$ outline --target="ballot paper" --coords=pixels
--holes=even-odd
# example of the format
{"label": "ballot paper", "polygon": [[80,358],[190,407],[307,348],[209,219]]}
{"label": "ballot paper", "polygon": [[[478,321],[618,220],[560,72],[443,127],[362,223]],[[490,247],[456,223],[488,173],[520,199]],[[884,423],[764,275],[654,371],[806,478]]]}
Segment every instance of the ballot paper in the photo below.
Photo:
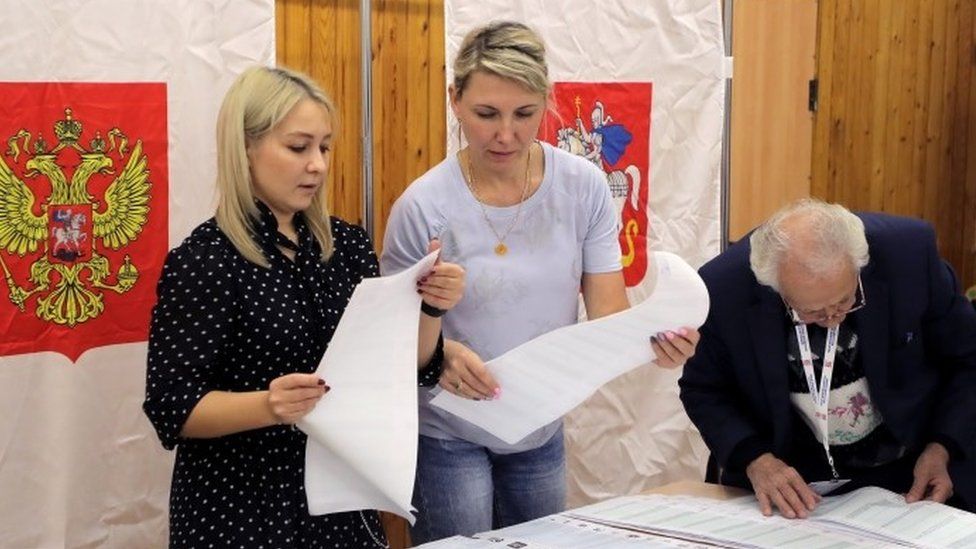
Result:
{"label": "ballot paper", "polygon": [[[665,495],[624,496],[566,512],[562,515],[615,528],[652,533],[720,547],[755,548],[801,547],[805,549],[901,547],[976,549],[976,515],[934,502],[905,503],[904,496],[876,487],[865,487],[843,495],[825,497],[807,519],[787,519],[777,515],[766,517],[761,514],[756,497],[748,496],[722,501],[702,497]],[[546,539],[533,535],[530,540]]]}
{"label": "ballot paper", "polygon": [[855,549],[873,549],[879,546],[878,541],[850,532],[838,532],[823,524],[810,520],[787,519],[779,516],[763,517],[755,497],[747,496],[724,501],[703,497],[653,494],[649,495],[619,497],[567,512],[568,516],[614,528],[622,528],[722,547],[755,548],[801,547],[805,549],[824,549],[840,547]]}
{"label": "ballot paper", "polygon": [[426,543],[418,546],[414,546],[414,549],[504,549],[512,548],[527,549],[557,549],[556,547],[543,545],[531,542],[525,542],[519,539],[499,538],[484,539],[476,537],[456,535],[449,538],[445,538],[435,541]]}
{"label": "ballot paper", "polygon": [[714,549],[714,546],[632,529],[613,527],[585,520],[573,518],[563,513],[545,517],[500,529],[474,535],[474,538],[503,547],[558,549],[564,548],[581,549]]}
{"label": "ballot paper", "polygon": [[469,536],[456,536],[417,546],[414,549],[625,549],[715,549],[715,546],[690,542],[685,540],[608,526],[557,514],[501,529]]}
{"label": "ballot paper", "polygon": [[726,500],[695,496],[654,494],[619,497],[512,526],[467,537],[460,536],[421,546],[416,549],[542,548],[547,549],[617,549],[624,548],[701,549],[717,547],[743,549],[777,549],[784,547],[811,549],[871,549],[893,547],[973,549],[976,545],[976,515],[933,502],[906,503],[903,496],[869,486],[844,495],[825,497],[812,515],[805,519],[787,519],[778,515],[762,516],[755,496],[747,496]]}
{"label": "ballot paper", "polygon": [[655,358],[649,342],[650,335],[686,326],[699,327],[706,319],[709,303],[707,289],[695,270],[675,254],[655,251],[656,281],[653,292],[646,300],[624,311],[603,318],[561,328],[538,337],[486,363],[487,367],[502,389],[502,397],[492,400],[476,401],[462,398],[443,390],[430,403],[484,429],[509,444],[515,444],[534,431],[561,417],[582,402],[608,381]]}
{"label": "ballot paper", "polygon": [[816,510],[813,518],[838,530],[844,530],[912,546],[929,547],[976,548],[976,514],[930,501],[923,501],[907,504],[903,495],[875,487],[866,487],[843,495],[824,498]]}
{"label": "ballot paper", "polygon": [[435,251],[414,266],[395,275],[363,280],[356,288],[343,314],[317,372],[332,388],[297,425],[308,435],[305,463],[305,485],[310,513],[314,515],[363,509],[376,509],[395,513],[413,523],[411,500],[416,460],[418,434],[417,393],[416,385],[419,311],[421,299],[416,290],[416,281],[431,269],[437,256]]}

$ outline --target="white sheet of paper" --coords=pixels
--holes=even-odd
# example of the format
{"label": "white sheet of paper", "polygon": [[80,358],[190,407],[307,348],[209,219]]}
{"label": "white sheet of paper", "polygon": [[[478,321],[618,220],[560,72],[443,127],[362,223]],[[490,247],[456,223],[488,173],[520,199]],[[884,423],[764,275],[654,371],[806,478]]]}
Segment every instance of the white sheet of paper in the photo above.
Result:
{"label": "white sheet of paper", "polygon": [[921,547],[934,547],[971,548],[976,547],[976,514],[930,501],[922,501],[910,504],[906,503],[904,496],[876,487],[866,487],[838,496],[826,497],[816,509],[813,519],[827,523],[835,527],[846,527],[856,532],[899,541],[906,545]]}
{"label": "white sheet of paper", "polygon": [[466,400],[444,390],[432,399],[431,403],[484,429],[508,443],[514,444],[536,430],[564,415],[587,398],[608,381],[655,358],[649,342],[650,335],[684,326],[699,327],[706,319],[709,303],[707,289],[695,270],[675,254],[655,251],[654,261],[657,271],[654,291],[645,301],[625,311],[599,319],[561,328],[538,337],[485,364],[502,389],[502,397],[489,401]]}
{"label": "white sheet of paper", "polygon": [[779,516],[765,517],[761,514],[755,497],[747,496],[725,501],[702,497],[655,494],[614,498],[563,514],[612,526],[678,537],[698,543],[705,543],[720,547],[763,548],[770,547],[797,547],[820,549],[842,547],[854,549],[871,549],[890,546],[849,531],[841,531],[811,519],[802,520],[788,519]]}
{"label": "white sheet of paper", "polygon": [[703,497],[660,494],[618,497],[559,514],[623,528],[677,536],[722,547],[785,547],[826,548],[843,547],[872,549],[878,547],[976,547],[976,515],[941,504],[927,501],[907,504],[903,496],[877,487],[864,487],[843,495],[825,497],[810,517],[802,520],[784,518],[777,513],[770,517],[762,516],[755,496],[745,496],[724,501]]}
{"label": "white sheet of paper", "polygon": [[517,543],[525,543],[526,547],[561,548],[615,549],[715,549],[714,546],[701,544],[642,531],[614,527],[569,516],[564,513],[544,517],[527,522],[475,535],[476,538],[490,541],[497,540],[495,547],[523,547]]}
{"label": "white sheet of paper", "polygon": [[437,256],[436,252],[422,259],[416,265],[393,276],[363,280],[356,288],[316,372],[331,386],[330,392],[297,424],[308,436],[305,466],[305,485],[310,513],[314,515],[362,509],[376,509],[392,512],[414,523],[411,504],[417,452],[418,424],[416,383],[419,310],[421,299],[416,290],[416,280],[429,271]]}

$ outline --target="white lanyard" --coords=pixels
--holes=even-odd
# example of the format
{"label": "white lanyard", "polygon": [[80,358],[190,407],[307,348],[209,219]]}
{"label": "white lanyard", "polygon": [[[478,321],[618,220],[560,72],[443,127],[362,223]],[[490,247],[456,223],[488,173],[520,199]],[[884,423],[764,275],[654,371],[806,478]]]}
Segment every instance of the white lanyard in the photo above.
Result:
{"label": "white lanyard", "polygon": [[828,416],[829,396],[838,338],[839,326],[830,327],[827,331],[823,360],[821,378],[818,385],[814,369],[811,348],[806,324],[796,324],[794,327],[796,332],[799,350],[809,392],[814,404],[814,412],[820,431],[824,450],[834,478],[839,479],[829,447],[828,424]]}

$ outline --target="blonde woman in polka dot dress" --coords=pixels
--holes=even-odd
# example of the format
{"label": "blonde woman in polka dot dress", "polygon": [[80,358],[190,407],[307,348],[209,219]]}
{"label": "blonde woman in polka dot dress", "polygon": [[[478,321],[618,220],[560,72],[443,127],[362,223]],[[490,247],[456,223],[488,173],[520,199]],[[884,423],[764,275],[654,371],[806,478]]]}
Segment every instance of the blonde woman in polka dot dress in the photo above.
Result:
{"label": "blonde woman in polka dot dress", "polygon": [[[309,516],[303,482],[305,434],[291,427],[331,390],[326,381],[314,374],[353,290],[363,278],[378,276],[377,260],[365,231],[326,214],[325,181],[335,125],[335,107],[313,81],[289,70],[255,67],[243,73],[228,91],[220,111],[217,128],[219,201],[215,217],[197,227],[168,257],[159,284],[150,333],[145,410],[166,449],[177,449],[170,499],[170,547],[327,548],[387,546],[377,512],[370,510]],[[465,272],[455,264],[441,263],[417,284],[428,312],[451,309],[461,297]],[[419,359],[421,384],[437,383],[443,354],[439,317],[426,314],[421,317]]]}

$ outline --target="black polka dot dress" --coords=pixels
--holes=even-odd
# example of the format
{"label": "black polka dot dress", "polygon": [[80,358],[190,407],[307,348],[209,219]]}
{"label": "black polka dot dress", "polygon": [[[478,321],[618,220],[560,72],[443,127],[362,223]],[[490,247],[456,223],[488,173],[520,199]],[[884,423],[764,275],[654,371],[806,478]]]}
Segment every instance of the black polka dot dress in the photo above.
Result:
{"label": "black polka dot dress", "polygon": [[213,439],[185,439],[178,436],[183,423],[198,401],[209,391],[265,391],[272,379],[292,372],[314,373],[356,284],[364,278],[378,276],[378,264],[364,230],[332,218],[335,252],[327,263],[319,261],[319,248],[300,215],[295,218],[300,243],[293,262],[276,248],[277,226],[274,216],[261,204],[262,217],[256,228],[257,238],[270,262],[270,270],[244,260],[211,218],[168,255],[157,290],[158,296],[150,331],[145,410],[166,449],[177,448],[170,498],[170,547],[323,548],[383,547],[386,543],[377,513],[370,511],[309,516],[304,488],[304,455],[306,435],[287,426],[268,427]]}

